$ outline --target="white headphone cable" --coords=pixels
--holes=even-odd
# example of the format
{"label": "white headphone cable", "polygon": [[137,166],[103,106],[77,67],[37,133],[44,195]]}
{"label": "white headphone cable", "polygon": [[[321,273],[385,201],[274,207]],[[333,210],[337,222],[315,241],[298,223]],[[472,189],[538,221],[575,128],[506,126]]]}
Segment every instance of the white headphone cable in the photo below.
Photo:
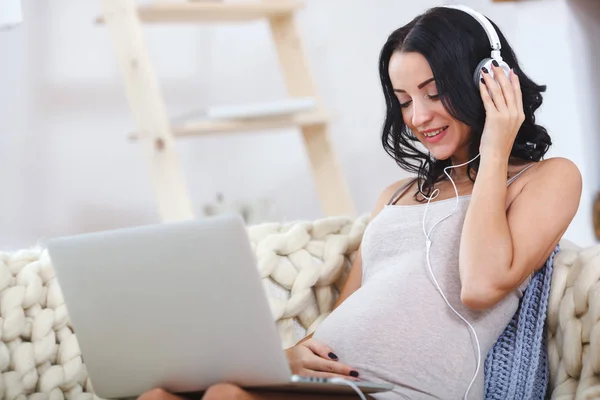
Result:
{"label": "white headphone cable", "polygon": [[468,162],[454,166],[449,166],[444,168],[444,172],[451,182],[454,188],[456,195],[456,200],[454,208],[451,212],[432,226],[428,234],[425,226],[425,222],[427,211],[431,201],[439,194],[439,189],[435,189],[430,198],[424,194],[421,186],[420,191],[421,195],[428,200],[423,217],[423,231],[426,238],[426,255],[429,272],[437,289],[446,303],[455,314],[466,324],[473,334],[474,336],[477,348],[477,364],[475,373],[465,393],[464,398],[466,400],[469,392],[476,379],[479,372],[481,361],[481,350],[477,334],[474,328],[449,302],[436,279],[431,266],[430,257],[430,249],[432,243],[430,237],[432,231],[438,224],[451,216],[456,210],[458,206],[458,191],[454,182],[447,171],[448,169],[461,167],[467,165],[478,158],[480,153]]}
{"label": "white headphone cable", "polygon": [[335,384],[343,384],[349,386],[357,393],[361,400],[367,400],[366,398],[358,386],[353,382],[352,381],[341,378],[329,378],[328,381]]}

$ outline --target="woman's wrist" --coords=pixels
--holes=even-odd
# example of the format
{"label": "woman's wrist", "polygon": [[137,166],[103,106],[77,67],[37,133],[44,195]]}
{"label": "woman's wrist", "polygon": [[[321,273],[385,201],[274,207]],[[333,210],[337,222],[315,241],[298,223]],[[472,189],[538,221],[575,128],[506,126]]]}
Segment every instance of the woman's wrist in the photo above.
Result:
{"label": "woman's wrist", "polygon": [[494,199],[498,198],[504,205],[504,199],[506,188],[506,181],[508,173],[508,157],[498,152],[491,151],[485,154],[481,154],[481,158],[473,193],[474,200],[481,197],[487,203]]}
{"label": "woman's wrist", "polygon": [[491,149],[486,151],[481,151],[480,159],[481,157],[480,166],[484,164],[496,167],[501,167],[505,166],[508,167],[509,157],[510,159],[510,154],[504,154],[504,152]]}

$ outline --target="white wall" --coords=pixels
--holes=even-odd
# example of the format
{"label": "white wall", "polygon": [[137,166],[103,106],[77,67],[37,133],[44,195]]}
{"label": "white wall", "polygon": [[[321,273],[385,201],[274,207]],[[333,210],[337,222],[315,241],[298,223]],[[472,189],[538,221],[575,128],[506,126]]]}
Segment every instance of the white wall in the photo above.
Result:
{"label": "white wall", "polygon": [[[598,95],[600,91],[600,77],[597,72],[600,64],[600,2],[593,0],[572,0],[566,3],[568,7],[568,15],[572,16],[566,33],[571,47],[572,72],[573,88],[571,92],[573,96],[573,103],[579,113],[574,114],[580,123],[580,129],[574,132],[570,129],[565,130],[562,134],[565,149],[576,144],[583,150],[580,158],[576,160],[583,170],[585,179],[583,199],[578,216],[572,225],[571,234],[578,241],[582,243],[591,243],[596,242],[593,232],[593,225],[588,222],[592,220],[593,200],[600,189],[600,161],[599,157],[600,141],[600,99]],[[578,141],[567,141],[572,136],[579,137]],[[562,113],[566,117],[570,114]]]}
{"label": "white wall", "polygon": [[[156,207],[138,146],[126,142],[125,135],[133,127],[107,30],[91,23],[100,10],[99,1],[24,0],[24,23],[18,30],[0,33],[0,48],[5,53],[0,68],[0,111],[0,178],[4,184],[0,202],[0,250],[28,246],[49,236],[157,222]],[[377,75],[377,56],[388,33],[439,1],[359,0],[310,0],[298,19],[318,87],[337,119],[332,124],[332,139],[359,212],[368,212],[382,188],[405,175],[381,149],[379,138],[384,108]],[[587,55],[583,39],[593,33],[593,19],[588,20],[586,29],[576,29],[575,21],[582,21],[589,13],[562,0],[502,4],[484,0],[462,1],[493,17],[514,45],[529,74],[551,88],[539,120],[547,125],[556,145],[551,154],[567,156],[577,162],[585,176],[586,190],[582,208],[567,237],[581,244],[593,243],[589,200],[599,184],[595,164],[588,162],[598,144],[588,139],[599,121],[590,119],[598,105],[591,88],[580,83],[580,73],[589,75],[598,61],[590,56],[581,67],[573,68],[571,57]],[[209,27],[156,26],[145,28],[146,38],[172,115],[207,105],[273,99],[284,96],[284,89],[266,24],[254,23],[243,26]],[[279,221],[322,216],[298,133],[290,130],[260,134],[184,140],[178,143],[194,203],[197,209],[221,192],[229,199],[272,198],[276,205],[271,217]],[[553,42],[544,46],[540,32],[549,33]],[[570,37],[574,34],[583,43],[574,49]],[[559,61],[548,64],[540,58],[545,55]],[[583,112],[583,101],[596,101]]]}

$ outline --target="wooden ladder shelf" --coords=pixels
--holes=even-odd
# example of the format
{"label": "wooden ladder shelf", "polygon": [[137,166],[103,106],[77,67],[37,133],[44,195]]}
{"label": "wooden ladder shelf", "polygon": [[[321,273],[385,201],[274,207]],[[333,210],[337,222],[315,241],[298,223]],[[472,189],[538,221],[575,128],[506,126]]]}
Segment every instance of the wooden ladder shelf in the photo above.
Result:
{"label": "wooden ladder shelf", "polygon": [[[267,0],[239,3],[220,1],[158,2],[136,6],[135,0],[101,0],[104,13],[96,21],[106,25],[110,33],[123,79],[128,102],[134,118],[135,132],[129,137],[142,145],[144,157],[149,169],[161,220],[168,221],[194,218],[194,213],[180,161],[175,149],[175,140],[180,137],[296,127],[300,129],[323,210],[326,215],[355,215],[354,205],[329,139],[328,128],[329,116],[320,101],[294,20],[294,13],[303,7],[302,2],[287,0]],[[237,23],[259,19],[268,20],[288,94],[292,98],[309,97],[315,99],[316,106],[312,109],[283,115],[248,118],[188,121],[180,123],[172,123],[168,118],[162,93],[143,38],[142,23]]]}

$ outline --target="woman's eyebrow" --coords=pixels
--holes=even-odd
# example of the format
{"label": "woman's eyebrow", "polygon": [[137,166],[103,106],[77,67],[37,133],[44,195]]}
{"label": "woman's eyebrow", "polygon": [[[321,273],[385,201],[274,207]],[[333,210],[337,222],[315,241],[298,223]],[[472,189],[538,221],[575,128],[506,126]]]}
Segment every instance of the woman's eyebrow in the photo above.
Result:
{"label": "woman's eyebrow", "polygon": [[[418,88],[421,89],[426,85],[431,82],[435,80],[435,78],[433,77],[431,78],[430,78],[418,85]],[[393,89],[394,92],[403,93],[407,92],[406,91],[402,89]]]}

